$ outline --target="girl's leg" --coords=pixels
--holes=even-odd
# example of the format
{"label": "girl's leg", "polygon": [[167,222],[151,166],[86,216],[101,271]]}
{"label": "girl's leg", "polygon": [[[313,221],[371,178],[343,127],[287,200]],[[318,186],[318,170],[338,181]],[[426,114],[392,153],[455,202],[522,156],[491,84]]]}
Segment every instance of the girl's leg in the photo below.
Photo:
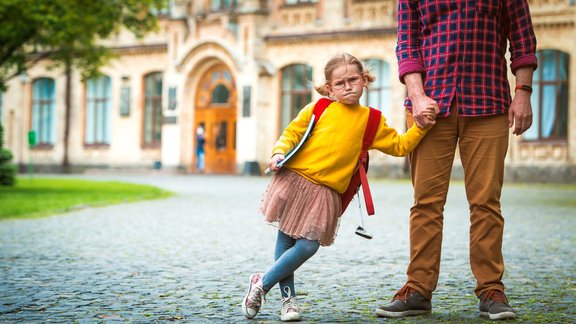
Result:
{"label": "girl's leg", "polygon": [[283,297],[289,297],[286,291],[288,286],[291,296],[296,296],[294,285],[294,271],[299,268],[302,264],[315,254],[319,248],[319,242],[305,239],[294,239],[279,230],[276,246],[275,257],[276,260],[272,267],[264,274],[262,279],[264,291],[268,291],[277,283],[279,283],[281,291]]}

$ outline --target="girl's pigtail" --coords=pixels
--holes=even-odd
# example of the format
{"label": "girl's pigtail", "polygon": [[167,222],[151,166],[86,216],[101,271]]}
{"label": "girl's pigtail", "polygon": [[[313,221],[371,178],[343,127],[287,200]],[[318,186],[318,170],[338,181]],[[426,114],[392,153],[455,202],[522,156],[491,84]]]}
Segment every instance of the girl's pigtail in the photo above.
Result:
{"label": "girl's pigtail", "polygon": [[320,86],[316,86],[314,87],[317,92],[321,95],[327,97],[329,97],[330,94],[328,90],[328,84],[326,83]]}

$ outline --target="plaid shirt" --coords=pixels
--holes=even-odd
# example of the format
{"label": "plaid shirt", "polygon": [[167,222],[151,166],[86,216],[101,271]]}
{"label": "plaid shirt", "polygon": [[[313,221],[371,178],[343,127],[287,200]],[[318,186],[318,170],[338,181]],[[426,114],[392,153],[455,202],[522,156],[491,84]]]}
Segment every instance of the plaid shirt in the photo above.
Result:
{"label": "plaid shirt", "polygon": [[[417,72],[423,74],[425,91],[427,95],[438,102],[442,116],[447,116],[453,99],[457,100],[458,112],[460,116],[484,116],[505,113],[511,104],[510,86],[508,82],[506,60],[505,55],[508,42],[510,40],[511,68],[513,74],[519,68],[532,66],[536,70],[537,60],[535,55],[536,43],[527,0],[399,0],[398,9],[398,39],[396,53],[398,59],[400,81],[404,83],[404,75]],[[405,104],[411,109],[411,103],[408,97]]]}

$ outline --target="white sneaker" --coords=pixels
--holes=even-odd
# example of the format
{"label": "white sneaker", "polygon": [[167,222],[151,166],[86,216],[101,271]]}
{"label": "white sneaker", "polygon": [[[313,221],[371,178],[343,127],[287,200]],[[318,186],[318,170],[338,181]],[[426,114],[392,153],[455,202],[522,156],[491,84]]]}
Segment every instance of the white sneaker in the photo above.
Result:
{"label": "white sneaker", "polygon": [[242,309],[243,313],[246,318],[251,319],[255,317],[259,311],[261,307],[265,302],[265,297],[266,293],[263,289],[262,284],[262,273],[256,273],[251,275],[250,279],[248,292],[244,298],[242,302]]}
{"label": "white sneaker", "polygon": [[301,317],[301,309],[298,301],[295,296],[290,296],[290,289],[286,286],[287,292],[289,297],[282,297],[281,321],[300,321]]}

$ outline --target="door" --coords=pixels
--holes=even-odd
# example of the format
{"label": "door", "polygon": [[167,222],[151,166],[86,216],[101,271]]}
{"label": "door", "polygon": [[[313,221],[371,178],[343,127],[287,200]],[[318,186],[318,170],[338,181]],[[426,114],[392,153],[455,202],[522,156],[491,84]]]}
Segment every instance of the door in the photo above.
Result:
{"label": "door", "polygon": [[[236,95],[234,81],[231,74],[225,65],[220,64],[213,67],[205,73],[202,77],[198,87],[196,103],[194,133],[193,135],[195,139],[194,144],[196,150],[198,143],[197,130],[200,126],[204,131],[204,172],[209,173],[235,173],[236,169],[236,118],[237,114],[236,103]],[[198,156],[195,154],[193,170],[198,171]]]}

